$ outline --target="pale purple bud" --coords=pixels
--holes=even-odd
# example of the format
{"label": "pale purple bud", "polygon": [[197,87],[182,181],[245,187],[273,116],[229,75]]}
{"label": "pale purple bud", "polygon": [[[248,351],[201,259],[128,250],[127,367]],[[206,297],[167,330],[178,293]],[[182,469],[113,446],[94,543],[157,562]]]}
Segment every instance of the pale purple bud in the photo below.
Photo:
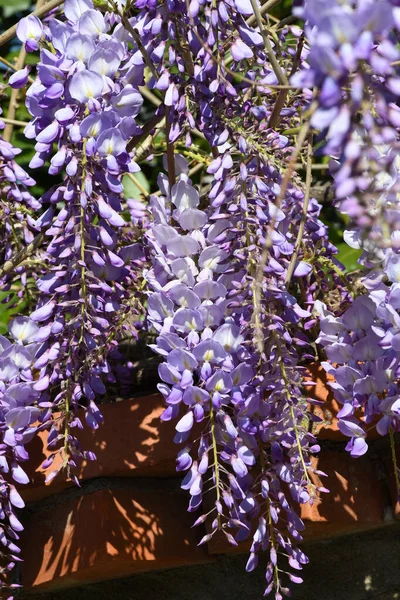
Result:
{"label": "pale purple bud", "polygon": [[17,89],[19,89],[25,86],[28,82],[29,71],[29,67],[26,67],[22,69],[17,71],[11,75],[8,82],[11,87]]}

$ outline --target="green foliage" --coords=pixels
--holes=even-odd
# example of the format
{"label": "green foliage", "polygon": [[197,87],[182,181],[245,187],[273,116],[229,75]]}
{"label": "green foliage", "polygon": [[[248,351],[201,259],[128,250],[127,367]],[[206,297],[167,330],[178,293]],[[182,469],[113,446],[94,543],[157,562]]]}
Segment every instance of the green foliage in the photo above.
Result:
{"label": "green foliage", "polygon": [[[123,178],[124,195],[126,199],[129,198],[136,199],[141,197],[141,192],[137,185],[132,180],[129,176],[125,175]],[[150,184],[145,174],[141,171],[134,174],[135,178],[139,183],[146,191],[146,192],[150,192]]]}
{"label": "green foliage", "polygon": [[0,7],[5,18],[9,18],[19,12],[28,10],[31,4],[30,0],[14,0],[11,2],[8,0],[0,0]]}
{"label": "green foliage", "polygon": [[354,249],[349,247],[345,242],[340,242],[337,246],[339,252],[337,256],[338,260],[345,266],[346,272],[356,271],[360,266],[358,260],[362,253],[362,251],[358,249]]}

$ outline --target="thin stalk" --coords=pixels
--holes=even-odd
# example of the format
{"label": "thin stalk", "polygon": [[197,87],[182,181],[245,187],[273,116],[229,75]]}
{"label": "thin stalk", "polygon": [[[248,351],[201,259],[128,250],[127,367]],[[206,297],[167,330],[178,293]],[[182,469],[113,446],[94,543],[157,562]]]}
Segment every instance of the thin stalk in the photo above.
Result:
{"label": "thin stalk", "polygon": [[26,248],[17,253],[13,258],[5,262],[3,266],[0,270],[0,278],[1,278],[11,272],[25,260],[40,246],[42,242],[45,238],[45,233],[41,231],[34,239]]}
{"label": "thin stalk", "polygon": [[[268,126],[273,129],[277,127],[280,121],[281,117],[281,112],[286,102],[289,90],[281,90],[279,93],[269,119]],[[304,38],[300,37],[297,47],[297,50],[289,76],[289,80],[292,75],[296,72],[301,59],[301,55],[303,47],[304,42]]]}
{"label": "thin stalk", "polygon": [[[6,66],[11,70],[15,72],[16,71],[18,70],[16,66],[3,57],[0,56],[0,63],[2,63]],[[32,84],[34,81],[34,79],[30,77],[28,77],[28,81]],[[4,118],[3,119],[4,121]]]}
{"label": "thin stalk", "polygon": [[[138,48],[142,55],[144,61],[146,65],[149,69],[156,80],[158,79],[158,74],[152,62],[146,49],[141,40],[139,33],[133,28],[125,14],[120,13],[122,23],[125,28],[132,36]],[[113,1],[111,3],[118,13],[118,8]]]}
{"label": "thin stalk", "polygon": [[[260,15],[263,15],[270,10],[276,6],[282,0],[268,0],[266,3],[259,8]],[[251,26],[255,24],[257,21],[255,14],[250,16],[247,20],[247,24]]]}
{"label": "thin stalk", "polygon": [[[309,119],[312,114],[316,110],[317,104],[313,103],[308,111],[307,120],[302,127],[298,136],[296,145],[294,149],[283,179],[281,185],[279,194],[275,202],[275,206],[279,208],[288,188],[299,155],[303,146],[304,142],[308,135],[310,127]],[[264,246],[260,261],[258,265],[255,277],[254,290],[256,297],[254,300],[254,307],[261,307],[260,297],[261,299],[262,282],[264,273],[264,269],[267,262],[271,244],[271,233],[275,227],[276,217],[274,217],[269,225],[268,233],[264,243]],[[263,340],[263,332],[256,327],[256,338],[261,344]],[[254,319],[257,324],[258,321],[258,315],[254,314]]]}
{"label": "thin stalk", "polygon": [[166,117],[166,131],[167,153],[167,158],[168,176],[170,192],[171,194],[172,187],[175,183],[176,179],[175,165],[174,150],[174,143],[169,140],[171,126],[169,110],[167,106]]}
{"label": "thin stalk", "polygon": [[392,427],[390,427],[389,430],[389,434],[391,451],[392,461],[394,469],[394,473],[396,485],[397,494],[400,498],[400,480],[399,471],[397,463],[397,459],[395,446],[394,433]]}
{"label": "thin stalk", "polygon": [[308,134],[307,155],[306,179],[305,186],[305,192],[301,218],[297,237],[296,239],[295,246],[287,272],[285,280],[285,286],[288,288],[292,277],[302,241],[306,221],[308,214],[308,207],[310,195],[310,190],[312,182],[312,154],[313,150],[312,143],[312,135]]}
{"label": "thin stalk", "polygon": [[127,173],[128,176],[132,181],[138,188],[145,198],[148,198],[150,195],[137,178],[131,173]]}
{"label": "thin stalk", "polygon": [[287,374],[279,344],[279,340],[277,336],[275,331],[273,331],[273,336],[275,339],[277,353],[279,357],[279,365],[281,372],[285,385],[285,392],[287,400],[289,406],[289,410],[292,421],[295,434],[296,442],[297,447],[303,472],[307,483],[307,486],[311,488],[313,485],[310,479],[305,461],[297,424],[291,399],[291,395],[289,389],[290,383]]}
{"label": "thin stalk", "polygon": [[[216,437],[215,430],[215,420],[214,409],[211,403],[210,412],[211,434],[213,453],[213,463],[215,475],[216,492],[217,502],[220,502],[220,496],[221,498],[220,489],[220,478],[218,457]],[[221,516],[218,510],[217,512],[218,528],[221,528]]]}
{"label": "thin stalk", "polygon": [[284,85],[288,85],[289,83],[285,73],[283,72],[275,55],[268,33],[265,28],[262,21],[262,16],[256,0],[250,0],[254,13],[255,18],[261,34],[264,40],[265,49],[267,53],[270,62],[275,74],[278,80],[279,84]]}
{"label": "thin stalk", "polygon": [[67,391],[65,403],[64,427],[64,444],[63,448],[64,454],[63,461],[63,465],[64,469],[68,465],[69,449],[68,439],[69,435],[69,423],[71,410],[69,393]]}
{"label": "thin stalk", "polygon": [[128,142],[127,147],[128,152],[132,151],[136,147],[143,143],[150,134],[153,129],[161,122],[164,117],[163,111],[160,110],[158,114],[154,115],[153,116],[148,123],[146,123],[143,127],[142,133],[139,135],[134,137]]}
{"label": "thin stalk", "polygon": [[[277,554],[277,548],[274,524],[271,513],[271,502],[269,498],[266,498],[266,503],[268,519],[268,523],[270,538],[270,545],[274,548]],[[259,443],[260,460],[261,464],[261,469],[262,473],[266,472],[265,458],[264,454],[264,450]],[[274,567],[274,574],[275,584],[278,591],[280,586],[279,575],[279,570],[276,564]]]}
{"label": "thin stalk", "polygon": [[162,104],[162,100],[151,91],[145,86],[141,86],[140,85],[139,90],[142,96],[149,100],[151,103],[157,107],[161,104]]}
{"label": "thin stalk", "polygon": [[28,126],[28,122],[21,121],[13,119],[7,118],[9,117],[3,117],[2,115],[1,119],[4,123],[9,124],[11,124],[18,127],[26,127],[27,124]]}
{"label": "thin stalk", "polygon": [[[86,306],[86,291],[85,268],[85,210],[81,203],[80,210],[80,220],[79,224],[80,230],[80,249],[81,275],[80,279],[81,297],[82,301],[81,306],[81,330],[79,342],[82,343],[84,336],[84,332],[85,328],[84,325]],[[84,189],[84,185],[86,174],[86,167],[87,159],[86,148],[87,140],[84,138],[82,153],[83,153],[82,164],[82,168],[81,189]]]}
{"label": "thin stalk", "polygon": [[[3,139],[8,142],[12,141],[11,140],[14,126],[13,120],[14,121],[18,104],[18,98],[20,91],[20,89],[13,88],[11,91],[9,104],[7,112],[7,117],[9,121],[6,125],[5,129],[3,133]],[[22,46],[17,59],[15,67],[17,71],[23,68],[26,58],[27,53],[23,45]]]}

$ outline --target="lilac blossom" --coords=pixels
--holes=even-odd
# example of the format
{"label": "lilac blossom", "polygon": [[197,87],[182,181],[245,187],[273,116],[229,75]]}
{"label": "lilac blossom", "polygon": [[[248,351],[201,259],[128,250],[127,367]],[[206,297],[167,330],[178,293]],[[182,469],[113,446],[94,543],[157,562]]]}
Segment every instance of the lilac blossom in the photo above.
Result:
{"label": "lilac blossom", "polygon": [[[397,140],[398,50],[391,34],[399,16],[389,1],[348,3],[307,0],[297,14],[305,20],[306,42],[299,26],[278,26],[273,38],[247,20],[254,13],[251,0],[135,1],[132,9],[111,0],[106,13],[88,0],[65,0],[64,10],[53,13],[42,23],[32,15],[21,20],[16,33],[28,51],[40,50],[34,70],[25,67],[10,77],[9,86],[21,89],[33,77],[25,99],[31,119],[23,132],[35,149],[29,168],[46,168],[53,181],[38,202],[27,191],[34,181],[16,165],[17,150],[0,139],[0,157],[5,261],[18,255],[17,246],[37,241],[33,255],[3,278],[8,292],[17,279],[22,283],[20,298],[29,291],[29,317],[17,317],[10,323],[9,337],[0,337],[0,392],[4,410],[4,473],[24,484],[22,445],[35,434],[37,419],[48,432],[49,464],[60,453],[64,473],[77,483],[74,468],[80,460],[95,457],[81,447],[73,430],[82,426],[76,410],[81,407],[87,424],[95,429],[102,423],[101,404],[113,384],[131,393],[128,374],[135,367],[122,357],[117,343],[128,336],[137,341],[141,330],[158,358],[159,390],[166,404],[162,419],[175,422],[178,472],[185,472],[181,487],[190,494],[189,511],[206,510],[194,524],[209,523],[205,544],[219,531],[234,545],[250,537],[251,547],[246,570],[254,570],[262,552],[266,558],[266,595],[290,595],[284,580],[301,583],[296,573],[309,560],[298,547],[305,526],[295,510],[327,490],[312,483],[312,457],[320,449],[307,424],[315,421],[303,392],[305,365],[315,358],[315,330],[327,356],[324,366],[334,377],[333,390],[340,404],[339,429],[350,439],[347,448],[355,458],[367,452],[366,427],[374,425],[381,436],[398,430],[397,366],[400,349],[398,227],[398,173]],[[364,250],[363,265],[378,270],[363,282],[368,293],[354,299],[320,214],[321,207],[292,165],[294,156],[301,164],[310,158],[294,148],[311,104],[311,127],[331,161],[337,207],[351,219],[345,240]],[[156,189],[144,200],[123,197],[123,177],[133,177],[146,160],[160,168]],[[149,107],[143,109],[142,86],[153,92],[155,126],[165,122],[165,137],[143,122]],[[282,72],[299,88],[282,93]],[[207,510],[202,504],[205,492],[212,499]],[[204,141],[197,149],[193,137],[200,134]],[[200,176],[192,162],[204,165]],[[335,293],[336,307],[328,300]]]}

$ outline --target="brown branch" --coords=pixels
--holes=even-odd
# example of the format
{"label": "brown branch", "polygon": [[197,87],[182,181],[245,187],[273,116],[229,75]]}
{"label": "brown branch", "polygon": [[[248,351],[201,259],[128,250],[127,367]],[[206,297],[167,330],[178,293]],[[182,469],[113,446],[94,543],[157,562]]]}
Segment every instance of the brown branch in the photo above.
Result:
{"label": "brown branch", "polygon": [[9,123],[15,126],[22,127],[26,127],[29,123],[30,122],[19,121],[21,120],[9,119],[11,118],[1,116],[0,118],[2,122],[3,121],[7,124]]}
{"label": "brown branch", "polygon": [[113,7],[116,13],[120,15],[122,24],[127,31],[131,34],[138,48],[141,53],[145,63],[157,81],[159,76],[151,60],[147,51],[140,38],[139,34],[132,26],[129,21],[129,20],[123,12],[119,12],[117,4],[114,0],[108,0]]}
{"label": "brown branch", "polygon": [[[278,125],[281,117],[281,112],[285,104],[289,90],[281,90],[279,93],[273,109],[269,119],[268,126],[274,130]],[[301,59],[301,55],[304,43],[304,35],[302,35],[299,40],[297,47],[296,53],[291,70],[289,76],[289,81],[291,76],[295,73],[297,69]]]}
{"label": "brown branch", "polygon": [[164,117],[163,111],[159,110],[150,120],[149,122],[145,124],[140,135],[134,137],[128,142],[127,147],[128,152],[132,151],[135,147],[140,145],[148,136],[151,132],[160,122]]}
{"label": "brown branch", "polygon": [[166,114],[166,132],[167,154],[168,180],[169,181],[170,195],[173,186],[176,180],[175,166],[174,147],[174,143],[170,142],[169,135],[170,137],[171,124],[169,111],[169,107],[167,107]]}
{"label": "brown branch", "polygon": [[289,85],[289,83],[285,73],[281,68],[277,59],[274,52],[268,33],[263,25],[261,13],[256,0],[250,0],[254,13],[255,18],[261,34],[264,40],[265,49],[274,72],[277,78],[280,85]]}
{"label": "brown branch", "polygon": [[[263,15],[279,3],[282,0],[268,0],[264,5],[259,8],[260,15]],[[250,16],[247,20],[247,24],[251,26],[255,24],[257,21],[255,14]]]}
{"label": "brown branch", "polygon": [[[11,141],[14,125],[13,120],[14,122],[18,104],[18,97],[21,90],[17,88],[13,88],[10,95],[10,99],[7,112],[7,117],[9,121],[6,125],[3,135],[3,139],[9,142]],[[23,45],[22,46],[17,59],[16,66],[17,71],[23,68],[26,58],[27,53]]]}

